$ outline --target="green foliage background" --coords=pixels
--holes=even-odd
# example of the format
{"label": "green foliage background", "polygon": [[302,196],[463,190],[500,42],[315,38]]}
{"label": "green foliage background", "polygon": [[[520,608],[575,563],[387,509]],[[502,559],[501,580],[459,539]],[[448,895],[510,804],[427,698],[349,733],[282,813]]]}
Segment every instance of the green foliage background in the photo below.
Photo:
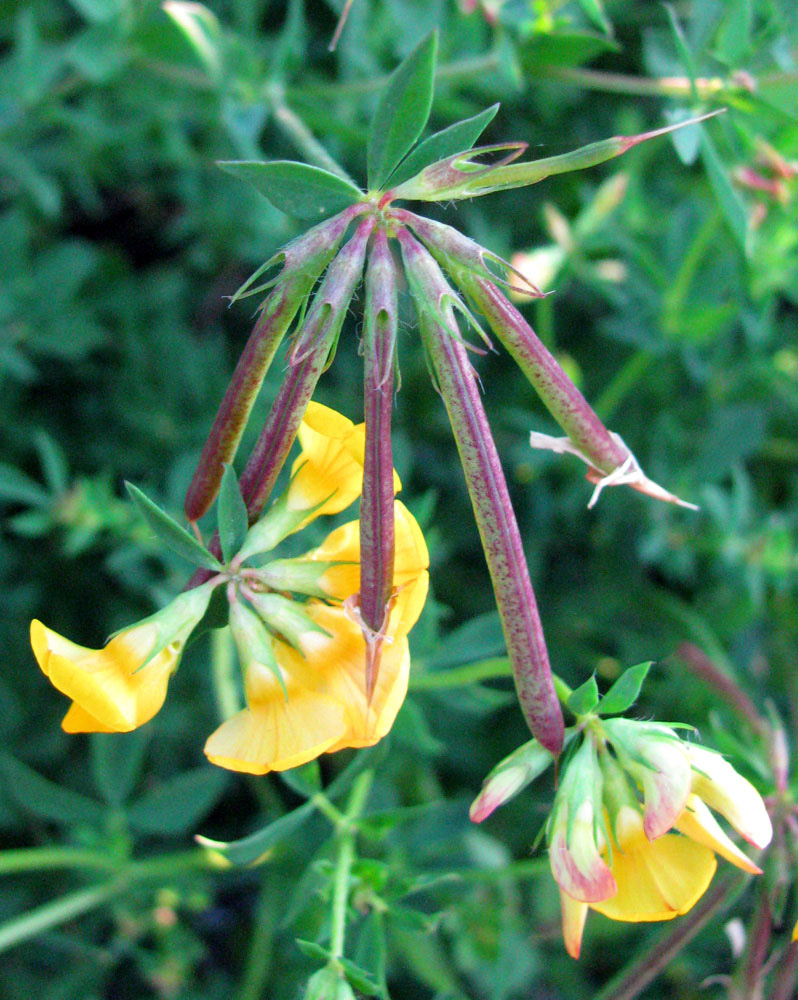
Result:
{"label": "green foliage background", "polygon": [[[342,2],[210,1],[192,36],[150,0],[35,0],[0,6],[0,385],[0,548],[3,752],[0,758],[1,992],[8,997],[294,998],[320,962],[296,937],[325,945],[334,839],[330,822],[310,806],[258,867],[215,869],[191,836],[235,840],[300,807],[319,774],[311,768],[304,782],[228,775],[204,763],[201,745],[218,720],[207,638],[189,650],[162,712],[141,732],[119,737],[68,737],[58,727],[66,704],[38,671],[26,638],[31,616],[90,647],[181,589],[187,568],[154,542],[126,499],[121,480],[131,479],[175,514],[253,316],[246,301],[228,310],[224,297],[301,226],[215,166],[216,159],[313,158],[313,136],[358,179],[364,179],[368,121],[386,75],[428,30],[439,26],[441,50],[432,129],[502,101],[484,141],[527,140],[532,156],[552,155],[613,134],[631,134],[706,108],[727,107],[704,131],[654,141],[601,168],[438,210],[442,217],[501,255],[560,243],[564,252],[553,295],[523,308],[541,336],[569,365],[586,395],[658,482],[702,506],[698,514],[658,504],[629,491],[607,490],[594,512],[577,462],[529,451],[528,431],[554,426],[506,355],[478,359],[485,400],[512,488],[554,666],[571,684],[595,672],[604,684],[630,663],[657,660],[639,706],[641,714],[693,724],[767,792],[773,790],[764,755],[717,693],[690,675],[676,648],[692,641],[782,720],[794,747],[798,706],[798,470],[798,180],[761,161],[766,145],[787,161],[798,161],[798,14],[790,0],[687,0],[677,5],[507,0],[496,23],[445,0],[355,0],[336,53],[327,50]],[[633,997],[607,984],[673,927],[617,925],[593,914],[578,965],[561,948],[557,897],[544,852],[529,854],[551,798],[545,779],[477,829],[466,812],[487,770],[528,736],[505,677],[503,647],[491,591],[443,406],[430,385],[409,309],[402,334],[394,445],[406,501],[426,528],[435,594],[413,635],[415,686],[389,740],[370,754],[377,772],[358,846],[347,953],[393,998]],[[700,990],[702,980],[734,966],[722,923],[753,912],[761,887],[729,902],[642,996],[727,996],[722,981]],[[360,420],[361,377],[354,309],[318,398]],[[790,844],[767,869],[779,961],[796,917]],[[596,200],[601,183],[623,171],[626,194],[613,207]],[[346,752],[320,762],[325,783],[356,755]],[[261,398],[261,417],[280,378],[275,364]],[[756,190],[746,167],[771,184]]]}

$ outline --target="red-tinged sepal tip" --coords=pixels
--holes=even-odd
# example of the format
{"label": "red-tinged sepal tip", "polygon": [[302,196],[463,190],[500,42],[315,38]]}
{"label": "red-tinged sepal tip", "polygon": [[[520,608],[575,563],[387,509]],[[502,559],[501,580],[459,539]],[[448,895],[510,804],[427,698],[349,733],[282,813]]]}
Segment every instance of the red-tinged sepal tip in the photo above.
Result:
{"label": "red-tinged sepal tip", "polygon": [[514,797],[553,763],[556,758],[537,741],[533,739],[523,745],[499,763],[486,777],[481,791],[470,807],[469,814],[472,821],[478,823],[486,819],[494,810]]}
{"label": "red-tinged sepal tip", "polygon": [[657,129],[630,136],[618,136],[624,152],[643,142],[678,130],[688,126],[697,124],[726,112],[726,108],[720,108],[704,114],[668,125]]}
{"label": "red-tinged sepal tip", "polygon": [[651,840],[661,836],[671,829],[684,808],[691,790],[691,771],[686,746],[672,729],[664,725],[616,718],[604,720],[603,727],[606,736],[615,750],[621,765],[642,789],[644,800],[644,828],[646,836]]}

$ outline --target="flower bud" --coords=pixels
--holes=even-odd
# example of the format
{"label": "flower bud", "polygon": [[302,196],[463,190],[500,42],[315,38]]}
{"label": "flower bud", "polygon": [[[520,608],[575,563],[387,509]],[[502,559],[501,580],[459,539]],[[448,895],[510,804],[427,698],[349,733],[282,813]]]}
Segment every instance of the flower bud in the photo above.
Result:
{"label": "flower bud", "polygon": [[309,981],[304,996],[304,1000],[355,1000],[355,995],[351,987],[340,971],[330,964],[315,973]]}
{"label": "flower bud", "polygon": [[587,736],[567,766],[556,796],[549,829],[550,861],[554,878],[562,889],[573,899],[588,903],[606,899],[616,894],[617,886],[610,870],[601,855],[604,839],[599,828],[602,818],[602,780],[593,739]]}
{"label": "flower bud", "polygon": [[772,837],[772,825],[761,797],[754,787],[743,777],[719,754],[688,743],[686,749],[691,771],[691,790],[711,808],[722,814],[744,838],[757,847],[764,848],[769,844]]}
{"label": "flower bud", "polygon": [[662,724],[639,722],[618,718],[603,721],[603,731],[614,747],[622,766],[642,789],[644,798],[644,828],[647,837],[652,840],[664,834],[672,827],[684,808],[690,793],[690,766],[685,746],[674,731]]}
{"label": "flower bud", "polygon": [[485,779],[482,790],[470,807],[469,814],[472,821],[478,823],[485,819],[497,808],[515,796],[544,771],[554,760],[552,754],[533,739],[519,748],[498,764]]}
{"label": "flower bud", "polygon": [[277,633],[298,650],[303,648],[303,640],[311,633],[329,634],[320,626],[315,623],[300,604],[276,593],[260,593],[247,590],[246,597],[271,632]]}

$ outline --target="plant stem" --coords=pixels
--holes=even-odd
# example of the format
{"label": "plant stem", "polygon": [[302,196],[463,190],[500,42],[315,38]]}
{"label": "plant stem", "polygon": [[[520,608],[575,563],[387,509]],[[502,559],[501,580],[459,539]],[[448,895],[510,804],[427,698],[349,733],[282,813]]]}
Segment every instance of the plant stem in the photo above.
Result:
{"label": "plant stem", "polygon": [[364,771],[354,782],[343,818],[338,829],[339,842],[337,859],[334,876],[330,936],[330,951],[334,959],[340,959],[344,954],[347,906],[349,893],[351,870],[355,855],[356,821],[362,812],[366,802],[373,778],[373,771]]}
{"label": "plant stem", "polygon": [[10,850],[0,853],[0,874],[4,875],[32,871],[43,871],[64,868],[91,869],[103,871],[114,871],[118,866],[118,860],[91,850],[60,847],[35,847]]}
{"label": "plant stem", "polygon": [[594,1000],[633,1000],[640,995],[649,983],[660,973],[718,912],[731,905],[739,892],[751,876],[730,873],[717,879],[715,883],[694,908],[678,922],[675,928],[664,933],[656,944],[651,948],[627,970],[615,978],[595,996]]}

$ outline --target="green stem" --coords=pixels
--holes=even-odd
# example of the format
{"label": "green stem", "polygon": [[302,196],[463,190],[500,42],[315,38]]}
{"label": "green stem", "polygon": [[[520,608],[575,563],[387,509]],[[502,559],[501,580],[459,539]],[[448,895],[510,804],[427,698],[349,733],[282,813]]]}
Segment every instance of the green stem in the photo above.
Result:
{"label": "green stem", "polygon": [[219,716],[223,721],[237,714],[242,706],[238,687],[235,680],[235,659],[229,626],[211,631],[211,665],[213,688]]}
{"label": "green stem", "polygon": [[496,657],[450,669],[411,675],[410,684],[410,691],[444,690],[451,688],[462,687],[482,681],[512,676],[512,667],[508,657]]}
{"label": "green stem", "polygon": [[338,854],[334,876],[331,921],[330,951],[334,959],[340,959],[344,954],[347,906],[349,893],[351,870],[355,855],[356,821],[362,812],[366,802],[373,778],[373,771],[365,771],[355,780],[349,798],[343,820],[338,830],[339,841]]}
{"label": "green stem", "polygon": [[266,995],[266,985],[268,981],[272,963],[277,907],[277,888],[271,876],[266,875],[256,905],[252,923],[251,938],[243,976],[239,987],[234,996],[236,1000],[259,1000]]}
{"label": "green stem", "polygon": [[60,847],[46,847],[42,848],[22,848],[0,852],[0,875],[12,874],[30,871],[40,871],[64,868],[87,869],[103,871],[115,871],[118,866],[117,859],[89,850]]}
{"label": "green stem", "polygon": [[[680,97],[689,97],[693,89],[693,81],[686,77],[643,78],[576,67],[556,66],[547,65],[545,69],[546,76],[576,84],[585,88],[607,93],[614,93],[638,96]],[[715,78],[696,78],[695,88],[700,98],[704,99],[730,91],[736,91],[742,89],[732,83],[717,77]]]}
{"label": "green stem", "polygon": [[182,872],[192,870],[208,870],[212,865],[205,851],[195,849],[136,862],[119,872],[118,876],[107,881],[62,896],[5,922],[0,928],[0,951],[10,948],[90,911],[97,908],[115,897],[128,892],[132,884],[165,877],[171,879]]}
{"label": "green stem", "polygon": [[[312,83],[304,86],[287,88],[286,93],[290,100],[296,97],[332,100],[336,101],[343,97],[366,95],[383,89],[390,78],[390,74],[381,76],[335,84],[327,82]],[[502,68],[502,55],[498,52],[490,52],[485,55],[461,60],[439,66],[435,74],[436,81],[456,82],[473,80],[484,74],[496,71]]]}
{"label": "green stem", "polygon": [[679,269],[665,296],[665,308],[666,316],[680,318],[672,325],[678,325],[681,321],[686,299],[699,267],[706,254],[716,246],[716,234],[721,222],[720,210],[716,209],[708,214],[697,234],[692,240]]}

